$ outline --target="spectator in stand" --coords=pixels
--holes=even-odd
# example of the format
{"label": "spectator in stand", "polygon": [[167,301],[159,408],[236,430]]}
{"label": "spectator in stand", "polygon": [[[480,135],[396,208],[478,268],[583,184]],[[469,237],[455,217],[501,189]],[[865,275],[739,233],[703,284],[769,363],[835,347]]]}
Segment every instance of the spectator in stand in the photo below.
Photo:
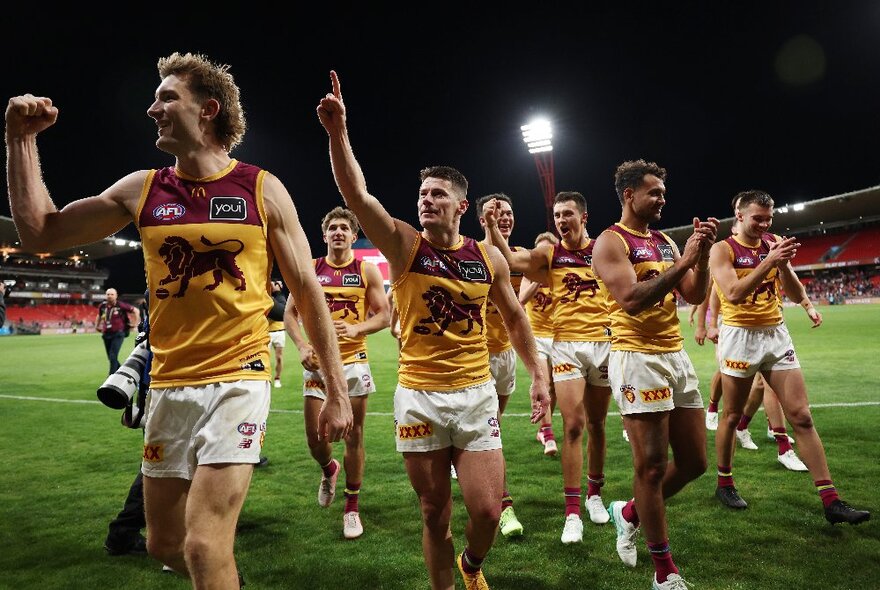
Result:
{"label": "spectator in stand", "polygon": [[99,307],[96,322],[96,329],[102,333],[104,345],[109,364],[109,375],[114,373],[121,367],[118,357],[123,341],[129,334],[132,326],[137,326],[140,322],[140,314],[137,308],[123,301],[119,301],[117,290],[109,287],[106,292],[106,299]]}

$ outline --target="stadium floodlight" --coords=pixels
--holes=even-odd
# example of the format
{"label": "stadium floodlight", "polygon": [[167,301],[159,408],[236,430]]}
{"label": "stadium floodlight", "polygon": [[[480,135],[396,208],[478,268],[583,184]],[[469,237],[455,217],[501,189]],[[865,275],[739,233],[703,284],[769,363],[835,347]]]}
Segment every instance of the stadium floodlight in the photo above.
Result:
{"label": "stadium floodlight", "polygon": [[797,203],[792,206],[792,207],[794,211],[800,211],[804,210],[806,204],[802,203]]}
{"label": "stadium floodlight", "polygon": [[127,241],[123,239],[116,238],[113,243],[117,246],[122,246],[126,245]]}
{"label": "stadium floodlight", "polygon": [[555,196],[555,180],[552,150],[552,125],[548,119],[539,118],[526,125],[521,126],[522,137],[529,151],[534,157],[540,177],[547,215],[547,228],[552,231],[554,227],[552,212],[553,200]]}

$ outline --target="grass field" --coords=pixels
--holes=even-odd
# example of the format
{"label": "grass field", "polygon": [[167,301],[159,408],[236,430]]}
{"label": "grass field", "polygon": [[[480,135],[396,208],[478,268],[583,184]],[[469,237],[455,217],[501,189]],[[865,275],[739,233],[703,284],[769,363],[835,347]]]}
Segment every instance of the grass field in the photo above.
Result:
{"label": "grass field", "polygon": [[[187,581],[161,572],[159,564],[146,557],[107,557],[102,547],[108,522],[116,515],[140,464],[141,433],[119,426],[119,413],[100,404],[94,392],[106,375],[106,362],[99,335],[0,337],[0,453],[3,469],[0,498],[0,588],[129,589],[187,588]],[[386,331],[370,337],[371,365],[379,391],[371,397],[366,427],[367,465],[360,503],[366,533],[359,540],[345,541],[341,535],[342,496],[327,510],[315,504],[320,472],[308,454],[303,435],[300,370],[294,347],[288,342],[283,389],[274,390],[266,444],[270,465],[256,472],[240,521],[236,552],[248,589],[428,589],[421,553],[419,509],[393,442],[392,394],[396,381],[396,344]],[[880,516],[858,527],[827,525],[809,474],[789,472],[776,462],[775,444],[764,439],[765,423],[761,413],[750,428],[760,450],[736,452],[736,484],[751,506],[740,513],[724,508],[714,497],[714,438],[709,433],[709,471],[667,504],[672,552],[686,579],[698,590],[743,589],[880,589]],[[527,380],[523,371],[504,420],[504,444],[510,488],[526,534],[515,541],[499,538],[483,567],[492,589],[650,589],[653,568],[643,541],[639,542],[639,563],[633,570],[622,566],[615,552],[613,525],[595,526],[586,518],[583,545],[563,546],[559,539],[564,515],[559,458],[544,458],[527,418]],[[875,510],[880,474],[880,405],[877,371],[880,306],[821,307],[826,324],[812,331],[802,309],[788,310],[786,314],[809,388],[815,422],[825,444],[833,478],[844,499],[858,507]],[[609,415],[605,502],[631,496],[631,460],[628,446],[621,436],[621,418]],[[714,369],[713,346],[697,347],[685,322],[686,347],[705,387]],[[457,501],[453,527],[457,552],[463,547],[464,509]],[[558,437],[562,420],[554,418]],[[132,350],[128,339],[122,353]]]}

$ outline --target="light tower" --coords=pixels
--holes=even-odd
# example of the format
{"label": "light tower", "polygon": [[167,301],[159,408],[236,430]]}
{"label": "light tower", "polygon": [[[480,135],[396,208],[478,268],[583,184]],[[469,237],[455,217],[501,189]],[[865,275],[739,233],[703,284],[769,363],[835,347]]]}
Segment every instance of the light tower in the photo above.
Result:
{"label": "light tower", "polygon": [[522,135],[529,151],[534,157],[539,174],[546,208],[547,226],[548,231],[555,231],[552,213],[553,209],[553,200],[555,196],[555,180],[552,149],[552,128],[550,122],[545,119],[537,119],[528,124],[521,126]]}

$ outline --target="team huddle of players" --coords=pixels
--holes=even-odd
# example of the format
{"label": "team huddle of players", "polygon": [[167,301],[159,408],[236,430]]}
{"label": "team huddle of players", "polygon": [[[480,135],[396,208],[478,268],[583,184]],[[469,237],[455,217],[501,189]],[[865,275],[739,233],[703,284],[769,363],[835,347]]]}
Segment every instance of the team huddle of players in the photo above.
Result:
{"label": "team huddle of players", "polygon": [[[705,414],[695,371],[682,345],[677,299],[699,306],[710,291],[717,295],[719,379],[724,408],[717,427],[718,499],[731,508],[746,507],[732,480],[734,436],[758,373],[778,399],[830,521],[856,524],[870,517],[840,500],[811,418],[803,377],[780,310],[780,289],[818,325],[822,321],[790,267],[798,242],[769,233],[774,205],[767,193],[746,190],[736,198],[737,234],[718,242],[718,220],[694,218],[693,232],[681,248],[651,225],[659,220],[666,200],[666,171],[653,162],[623,161],[614,173],[614,188],[621,205],[621,219],[592,238],[586,232],[587,202],[579,192],[559,192],[552,209],[557,233],[539,235],[532,250],[508,245],[514,222],[512,202],[499,193],[476,201],[484,237],[478,240],[459,234],[460,220],[469,208],[467,178],[452,166],[434,166],[420,170],[416,226],[392,216],[368,188],[351,144],[339,77],[331,71],[331,90],[318,101],[317,116],[328,135],[330,167],[347,209],[335,208],[323,219],[327,255],[313,261],[291,194],[277,176],[230,156],[247,129],[239,91],[228,68],[200,54],[174,53],[157,61],[160,82],[146,112],[156,125],[156,148],[174,157],[174,165],[131,172],[99,193],[56,208],[44,180],[36,136],[57,123],[59,111],[50,98],[26,94],[10,98],[6,111],[7,181],[11,209],[22,247],[33,252],[54,251],[97,241],[134,222],[141,236],[150,298],[150,344],[153,355],[142,467],[149,553],[167,568],[190,578],[194,587],[237,588],[242,584],[234,555],[235,529],[266,434],[272,383],[268,345],[269,273],[276,265],[290,291],[283,324],[298,346],[304,371],[305,419],[310,452],[323,471],[316,501],[331,506],[341,470],[345,469],[344,537],[357,538],[365,532],[357,504],[364,475],[363,423],[368,395],[374,390],[364,337],[389,325],[399,339],[398,381],[394,396],[396,443],[421,509],[423,558],[433,589],[453,589],[456,567],[469,590],[488,589],[482,566],[497,536],[523,534],[507,484],[501,421],[515,382],[517,358],[528,374],[531,417],[546,453],[561,452],[565,514],[560,541],[569,544],[582,541],[581,497],[593,523],[614,522],[618,555],[628,567],[637,563],[636,540],[641,530],[654,563],[654,590],[686,590],[669,545],[664,501],[707,470]],[[605,420],[612,396],[621,415],[633,458],[633,498],[605,503],[601,497],[606,445]],[[350,249],[360,228],[388,260],[391,305],[375,265],[358,262]],[[451,527],[453,471],[468,515],[463,551],[456,555]],[[564,425],[560,450],[550,427],[551,407],[558,408]],[[780,446],[787,437],[780,417],[770,422]],[[345,440],[343,464],[332,457],[332,443]],[[583,437],[586,429],[587,490],[583,493]]]}

